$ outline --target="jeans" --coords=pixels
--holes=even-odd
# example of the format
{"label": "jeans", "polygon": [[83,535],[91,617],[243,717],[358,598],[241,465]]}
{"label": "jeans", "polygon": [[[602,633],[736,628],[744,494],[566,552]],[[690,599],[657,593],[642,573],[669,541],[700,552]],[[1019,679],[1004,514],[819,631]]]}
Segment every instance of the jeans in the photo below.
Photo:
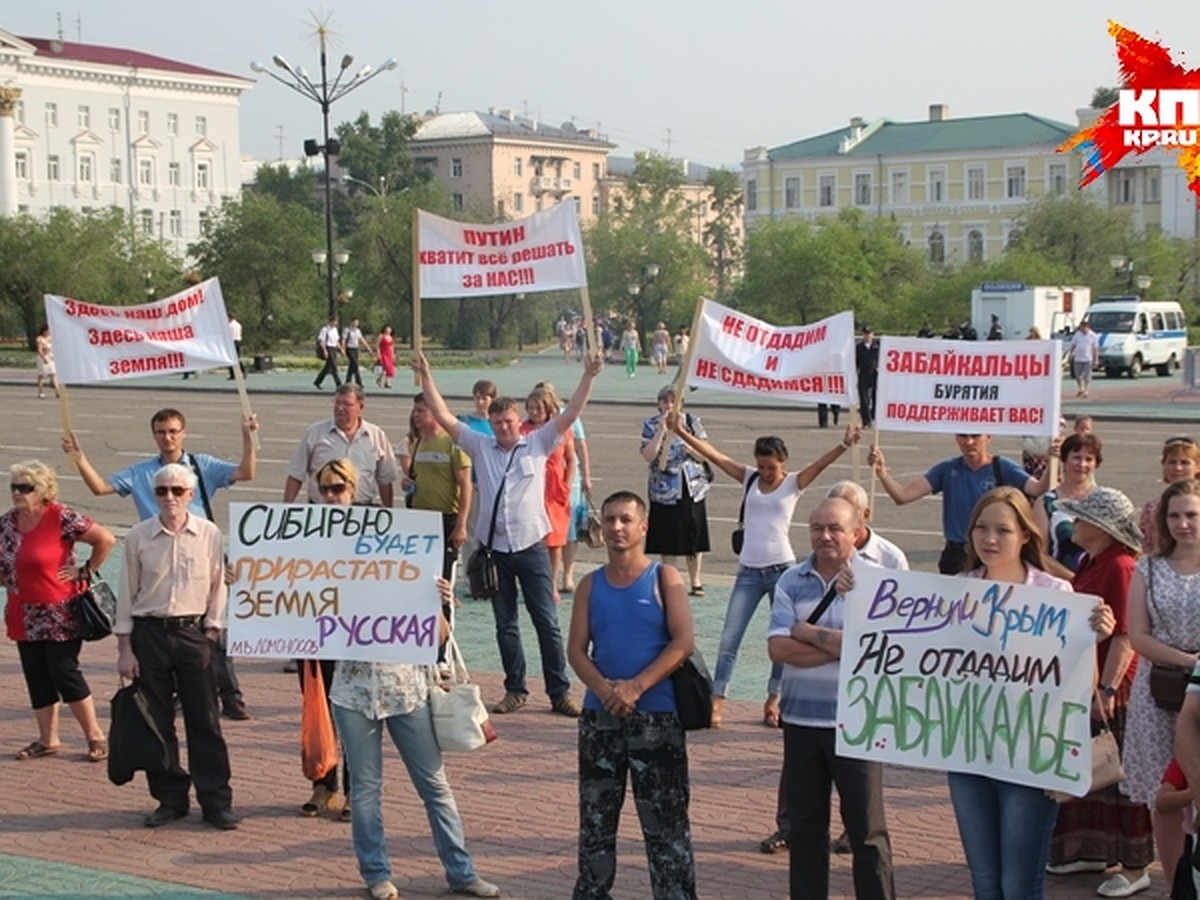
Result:
{"label": "jeans", "polygon": [[462,821],[446,776],[440,751],[435,740],[431,712],[427,704],[409,713],[373,720],[354,710],[334,705],[333,712],[351,775],[351,820],[353,844],[361,875],[368,886],[391,879],[393,874],[387,851],[381,804],[382,788],[382,737],[385,727],[399,752],[414,786],[426,809],[436,850],[452,890],[460,889],[477,880],[472,858],[466,848]]}
{"label": "jeans", "polygon": [[1037,900],[1044,895],[1045,868],[1059,805],[1041,789],[998,780],[985,776],[953,772],[948,775],[950,795],[977,900]]}
{"label": "jeans", "polygon": [[518,617],[517,585],[519,581],[525,604],[536,630],[547,693],[553,702],[570,691],[563,643],[556,605],[553,598],[553,585],[548,551],[542,541],[532,546],[517,552],[495,552],[499,581],[499,592],[492,600],[497,640],[505,673],[505,690],[510,693],[527,695],[525,659]]}
{"label": "jeans", "polygon": [[[761,568],[739,567],[731,593],[718,648],[713,690],[714,696],[725,697],[731,680],[739,648],[749,624],[762,598],[766,595],[769,607],[779,577],[788,568],[789,563]],[[768,693],[778,694],[782,672],[782,664],[772,664],[768,685]]]}

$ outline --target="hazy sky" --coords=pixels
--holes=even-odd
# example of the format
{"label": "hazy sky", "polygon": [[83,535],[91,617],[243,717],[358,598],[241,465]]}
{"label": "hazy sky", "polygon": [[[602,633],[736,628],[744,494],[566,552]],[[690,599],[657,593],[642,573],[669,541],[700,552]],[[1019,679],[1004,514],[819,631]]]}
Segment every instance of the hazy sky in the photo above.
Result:
{"label": "hazy sky", "polygon": [[[198,3],[133,0],[0,0],[0,27],[18,35],[54,38],[60,11],[65,39],[143,50],[250,78],[250,60],[268,64],[275,53],[312,74],[319,68],[313,18],[328,18],[335,34],[330,62],[350,52],[357,68],[395,57],[401,65],[333,106],[334,124],[368,110],[375,121],[387,109],[414,111],[510,108],[554,125],[573,120],[579,128],[598,127],[626,155],[654,149],[707,164],[737,166],[748,146],[774,146],[842,126],[852,117],[924,120],[930,103],[946,103],[953,117],[1024,111],[1071,123],[1096,86],[1117,83],[1114,45],[1105,28],[1108,17],[1166,44],[1185,65],[1200,58],[1200,21],[1195,0],[747,0],[719,3],[708,0],[349,0],[321,6],[285,0],[208,0]],[[319,107],[265,77],[242,97],[242,151],[267,160],[283,156],[297,157],[305,137],[320,137]]]}

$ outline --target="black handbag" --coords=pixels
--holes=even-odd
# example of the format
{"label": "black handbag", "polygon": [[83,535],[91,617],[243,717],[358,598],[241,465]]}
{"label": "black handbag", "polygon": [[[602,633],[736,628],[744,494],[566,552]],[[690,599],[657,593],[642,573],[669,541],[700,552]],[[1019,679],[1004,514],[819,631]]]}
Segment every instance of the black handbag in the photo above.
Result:
{"label": "black handbag", "polygon": [[509,460],[497,489],[492,511],[488,539],[486,543],[479,546],[470,556],[467,563],[468,593],[473,599],[491,599],[499,593],[498,571],[491,546],[494,537],[499,505],[505,485],[507,473],[512,464],[517,446],[510,453]]}
{"label": "black handbag", "polygon": [[135,772],[140,770],[155,773],[166,772],[170,766],[170,758],[166,743],[151,712],[148,701],[136,679],[132,684],[121,687],[112,698],[107,767],[109,780],[116,785],[122,785],[132,780]]}
{"label": "black handbag", "polygon": [[[676,709],[682,728],[686,731],[711,728],[712,718],[713,690],[712,678],[698,649],[694,647],[692,653],[670,676],[675,695]],[[659,564],[657,576],[658,587],[666,617],[666,593],[663,583],[662,568]]]}
{"label": "black handbag", "polygon": [[112,634],[116,608],[116,598],[110,586],[97,576],[90,580],[85,590],[72,599],[82,639],[86,641],[94,641],[102,639]]}
{"label": "black handbag", "polygon": [[746,502],[748,494],[755,481],[759,478],[759,474],[756,470],[750,476],[744,489],[743,495],[739,511],[738,522],[736,527],[731,534],[731,545],[735,555],[740,555],[744,545],[744,522]]}
{"label": "black handbag", "polygon": [[[1150,672],[1149,685],[1150,692],[1156,706],[1168,712],[1177,713],[1182,707],[1187,688],[1191,675],[1191,670],[1177,667],[1152,663]],[[1153,579],[1154,561],[1150,558],[1147,565],[1147,604],[1151,612],[1155,613],[1153,597]]]}

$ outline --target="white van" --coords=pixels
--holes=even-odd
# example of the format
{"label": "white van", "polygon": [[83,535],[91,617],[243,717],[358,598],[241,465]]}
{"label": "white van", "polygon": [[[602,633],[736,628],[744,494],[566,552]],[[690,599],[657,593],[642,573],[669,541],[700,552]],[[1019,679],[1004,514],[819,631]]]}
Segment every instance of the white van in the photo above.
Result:
{"label": "white van", "polygon": [[1110,378],[1125,372],[1135,379],[1148,367],[1154,367],[1159,375],[1167,376],[1178,370],[1187,345],[1187,329],[1183,311],[1179,303],[1174,301],[1147,301],[1135,296],[1102,296],[1094,300],[1085,317],[1098,336],[1100,366]]}

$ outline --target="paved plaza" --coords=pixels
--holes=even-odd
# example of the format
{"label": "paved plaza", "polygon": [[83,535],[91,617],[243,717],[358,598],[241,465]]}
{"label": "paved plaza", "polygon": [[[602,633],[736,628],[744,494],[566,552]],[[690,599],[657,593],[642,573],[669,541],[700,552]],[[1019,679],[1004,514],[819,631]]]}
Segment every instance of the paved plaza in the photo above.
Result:
{"label": "paved plaza", "polygon": [[[35,735],[14,644],[4,641],[0,651],[0,897],[363,897],[347,825],[332,818],[304,819],[295,814],[310,791],[300,771],[298,745],[299,693],[277,661],[242,661],[239,666],[252,721],[223,723],[231,751],[235,810],[245,818],[239,831],[219,832],[201,823],[199,813],[155,831],[142,827],[141,818],[154,807],[141,776],[119,789],[107,782],[103,766],[84,761],[85,745],[73,722],[63,721],[63,750],[55,757],[18,763],[11,755]],[[447,755],[447,765],[479,873],[515,898],[568,898],[575,869],[576,803],[575,722],[549,713],[535,677],[526,711],[494,719],[501,739],[476,753]],[[782,744],[779,733],[760,724],[766,611],[763,605],[747,634],[723,728],[689,736],[693,827],[701,897],[780,898],[787,893],[787,858],[759,853],[758,842],[772,830]],[[189,449],[237,456],[236,403],[223,371],[187,381],[154,377],[116,387],[70,389],[72,420],[101,473],[126,465],[152,448],[147,419],[159,406],[179,406],[189,417]],[[969,897],[969,883],[942,774],[889,766],[884,780],[899,894],[905,898]],[[1200,402],[1174,380],[1147,378],[1137,383],[1099,381],[1087,409],[1100,419],[1107,450],[1102,483],[1122,486],[1140,503],[1155,490],[1158,445],[1168,433],[1196,433]],[[0,394],[8,416],[0,443],[4,463],[39,456],[59,466],[63,498],[121,534],[134,520],[130,502],[87,495],[57,449],[58,407],[34,398],[31,372],[0,371]],[[256,481],[217,496],[217,518],[222,521],[229,500],[279,499],[284,463],[304,423],[329,415],[331,392],[314,392],[309,372],[249,376],[251,396],[264,424],[262,460]],[[647,370],[630,380],[614,368],[602,374],[587,421],[600,494],[621,487],[644,488],[645,468],[636,454],[637,423],[652,412],[654,392],[665,382]],[[812,412],[787,411],[701,391],[689,398],[720,446],[747,459],[753,435],[773,431],[787,436],[797,469],[837,439],[816,429]],[[396,753],[386,755],[385,815],[396,882],[405,897],[439,897],[447,891],[422,811]],[[712,661],[734,567],[727,536],[739,500],[736,485],[717,483],[712,504],[713,555],[706,565],[707,595],[694,605],[700,650]],[[508,369],[436,373],[448,396],[464,398],[476,377],[491,377],[517,396],[549,376],[568,394],[579,372],[557,360],[527,358]],[[459,612],[459,640],[487,699],[502,693],[490,608],[465,600]],[[880,528],[909,548],[918,568],[931,569],[939,539],[935,501],[898,510],[884,498],[878,505]],[[649,891],[636,816],[630,799],[623,820],[615,898],[647,898]],[[917,472],[954,449],[949,436],[889,436],[889,464],[903,473]],[[86,646],[82,659],[103,717],[117,684],[114,641]],[[399,378],[394,402],[371,389],[366,416],[400,437],[413,387]],[[1048,897],[1089,898],[1100,879],[1093,874],[1051,879]],[[848,858],[834,857],[833,897],[852,896]],[[827,472],[809,494],[853,473],[848,461]],[[522,618],[531,673],[540,671],[529,620]],[[1148,899],[1168,896],[1156,866]],[[581,572],[600,561],[590,550],[582,555]],[[797,527],[792,538],[802,555],[805,531]],[[567,597],[560,618],[570,617]]]}

